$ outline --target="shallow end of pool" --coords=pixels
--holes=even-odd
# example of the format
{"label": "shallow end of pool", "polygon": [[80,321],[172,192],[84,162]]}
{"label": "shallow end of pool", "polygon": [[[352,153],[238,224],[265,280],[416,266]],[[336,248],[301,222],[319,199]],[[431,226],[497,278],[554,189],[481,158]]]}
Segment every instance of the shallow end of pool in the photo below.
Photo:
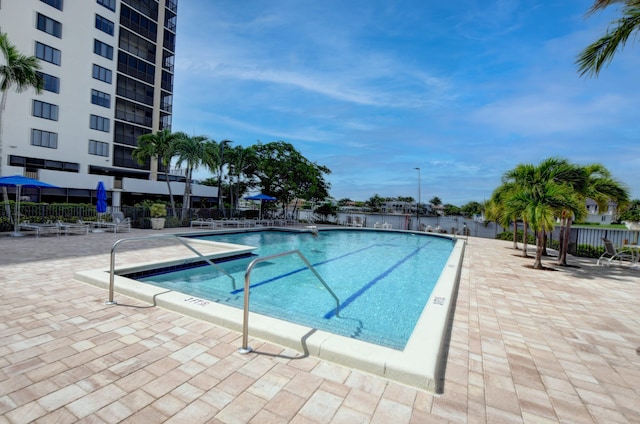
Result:
{"label": "shallow end of pool", "polygon": [[[366,372],[417,388],[433,392],[442,392],[443,372],[449,323],[454,307],[466,241],[458,239],[450,256],[405,348],[401,351],[334,334],[254,313],[249,314],[249,340],[258,339],[276,344],[351,368]],[[242,310],[147,284],[116,275],[113,280],[115,293],[133,298],[241,333],[243,325],[243,314]],[[109,290],[109,269],[99,269],[77,272],[74,279]],[[117,269],[116,274],[130,272],[130,268]]]}

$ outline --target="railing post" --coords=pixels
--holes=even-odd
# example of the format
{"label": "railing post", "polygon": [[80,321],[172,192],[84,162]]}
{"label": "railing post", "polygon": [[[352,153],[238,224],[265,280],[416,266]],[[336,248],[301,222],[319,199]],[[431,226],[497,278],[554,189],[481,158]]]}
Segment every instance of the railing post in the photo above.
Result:
{"label": "railing post", "polygon": [[238,353],[245,354],[249,353],[253,350],[248,345],[248,330],[250,290],[250,274],[255,265],[261,262],[288,255],[297,254],[305,264],[309,270],[311,270],[321,283],[336,301],[336,317],[339,317],[340,308],[340,303],[338,298],[331,288],[330,288],[311,264],[299,250],[294,250],[255,259],[249,264],[245,273],[244,292],[243,325],[242,346],[238,349]]}

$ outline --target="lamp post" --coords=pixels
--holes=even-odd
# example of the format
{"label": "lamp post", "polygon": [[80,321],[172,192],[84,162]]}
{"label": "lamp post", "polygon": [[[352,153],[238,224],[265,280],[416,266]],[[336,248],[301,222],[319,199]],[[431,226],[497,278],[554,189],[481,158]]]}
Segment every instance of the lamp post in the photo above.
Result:
{"label": "lamp post", "polygon": [[419,206],[421,202],[421,189],[420,184],[421,186],[421,178],[420,167],[413,168],[418,171],[418,198],[416,208],[417,229],[418,230],[420,230],[419,217]]}

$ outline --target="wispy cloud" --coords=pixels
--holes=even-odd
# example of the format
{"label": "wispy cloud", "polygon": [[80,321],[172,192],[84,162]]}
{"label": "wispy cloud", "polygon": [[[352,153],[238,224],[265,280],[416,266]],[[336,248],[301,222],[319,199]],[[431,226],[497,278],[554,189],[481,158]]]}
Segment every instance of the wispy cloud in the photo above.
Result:
{"label": "wispy cloud", "polygon": [[[385,196],[415,195],[415,166],[424,169],[424,199],[436,194],[446,202],[457,204],[489,197],[504,171],[524,161],[535,162],[556,153],[581,163],[599,161],[622,176],[634,175],[640,156],[636,113],[640,105],[640,93],[636,83],[640,57],[630,44],[598,79],[579,79],[574,62],[579,51],[603,32],[615,11],[584,18],[590,3],[543,0],[462,0],[453,3],[410,0],[383,3],[360,0],[315,2],[271,1],[191,0],[188,6],[180,4],[173,128],[210,134],[215,139],[229,138],[243,145],[282,139],[295,144],[306,157],[331,168],[332,195],[366,200],[375,193]],[[630,181],[635,196],[640,198],[640,182]]]}

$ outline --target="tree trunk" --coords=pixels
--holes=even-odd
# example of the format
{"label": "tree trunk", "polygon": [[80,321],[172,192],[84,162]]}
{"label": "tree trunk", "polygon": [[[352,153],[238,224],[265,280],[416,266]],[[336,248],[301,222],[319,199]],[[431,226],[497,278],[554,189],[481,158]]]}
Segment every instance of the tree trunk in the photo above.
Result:
{"label": "tree trunk", "polygon": [[[2,92],[2,97],[0,101],[0,158],[2,158],[2,149],[3,145],[2,134],[3,129],[2,122],[2,116],[5,109],[9,87],[7,87],[5,91]],[[9,218],[11,223],[13,223],[13,217],[9,203],[8,191],[6,186],[2,186],[3,199],[5,204],[6,214]],[[2,160],[0,160],[0,176],[2,176]]]}
{"label": "tree trunk", "polygon": [[567,256],[568,252],[569,236],[572,222],[572,218],[567,218],[567,222],[564,230],[564,234],[562,239],[562,243],[558,260],[558,265],[567,266]]}
{"label": "tree trunk", "polygon": [[534,269],[543,269],[542,262],[543,235],[545,231],[543,229],[537,232],[536,243],[536,251],[535,260],[533,266]]}
{"label": "tree trunk", "polygon": [[548,238],[547,233],[546,231],[543,231],[543,240],[542,255],[544,256],[548,256],[547,247],[547,242]]}
{"label": "tree trunk", "polygon": [[513,248],[516,250],[518,250],[517,237],[517,231],[518,227],[517,224],[517,220],[514,220],[513,224],[514,228],[513,233]]}
{"label": "tree trunk", "polygon": [[528,245],[528,225],[527,221],[523,221],[523,239],[522,241],[523,245],[522,256],[524,257],[528,257],[528,251],[527,253]]}
{"label": "tree trunk", "polygon": [[165,167],[165,178],[168,188],[169,198],[170,196],[171,212],[172,216],[175,215],[175,203],[170,183],[167,167]]}
{"label": "tree trunk", "polygon": [[183,222],[187,217],[187,214],[190,207],[190,199],[191,185],[191,181],[192,169],[187,168],[185,185],[185,190],[183,198],[182,218]]}
{"label": "tree trunk", "polygon": [[559,260],[562,255],[562,254],[564,243],[564,239],[566,223],[566,218],[564,217],[564,213],[563,211],[563,216],[561,219],[561,224],[559,234],[559,242],[558,257]]}

